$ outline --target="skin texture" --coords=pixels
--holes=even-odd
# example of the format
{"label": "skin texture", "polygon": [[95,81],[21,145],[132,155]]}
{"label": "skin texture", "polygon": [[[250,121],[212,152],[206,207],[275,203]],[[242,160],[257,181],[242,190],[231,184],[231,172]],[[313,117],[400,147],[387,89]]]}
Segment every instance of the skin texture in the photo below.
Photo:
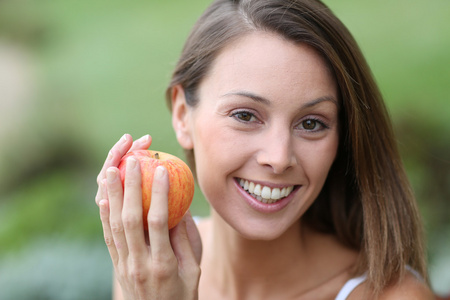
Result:
{"label": "skin texture", "polygon": [[[269,33],[255,32],[228,45],[218,56],[208,75],[202,82],[198,91],[199,103],[195,108],[187,106],[182,87],[176,86],[172,92],[173,124],[178,141],[184,149],[195,149],[196,168],[199,185],[212,208],[210,217],[200,223],[198,232],[189,214],[171,232],[167,231],[167,176],[163,170],[161,177],[155,177],[152,205],[148,217],[149,233],[143,232],[140,205],[138,165],[127,170],[124,193],[119,187],[116,167],[121,157],[131,150],[148,148],[151,142],[148,136],[133,143],[128,135],[114,146],[98,177],[99,190],[95,201],[99,205],[105,240],[113,262],[115,275],[115,299],[224,299],[334,299],[344,283],[352,277],[352,269],[359,253],[345,247],[333,236],[318,233],[301,223],[301,217],[320,192],[337,152],[339,136],[337,87],[334,80],[320,56],[308,46],[292,43]],[[274,204],[261,204],[249,196],[237,183],[237,177],[272,187],[296,186],[290,196]],[[386,290],[381,299],[407,299],[432,299],[426,286],[417,281],[407,280]],[[366,287],[362,285],[349,299],[359,299]]]}
{"label": "skin texture", "polygon": [[105,239],[114,267],[115,278],[120,285],[120,289],[115,288],[115,299],[197,299],[197,288],[200,272],[198,265],[201,255],[201,245],[197,230],[189,213],[182,220],[169,234],[168,225],[168,174],[164,168],[158,168],[154,178],[154,187],[152,191],[152,204],[147,219],[149,226],[148,232],[144,232],[142,214],[141,174],[138,161],[132,159],[127,161],[126,177],[123,191],[117,166],[124,155],[129,151],[148,148],[152,140],[148,135],[134,142],[129,135],[124,135],[121,139],[111,150],[97,179],[99,186],[96,198],[96,202],[100,208],[100,215]]}
{"label": "skin texture", "polygon": [[[204,81],[199,91],[200,105],[188,112],[188,133],[194,147],[199,185],[212,206],[232,227],[249,239],[274,239],[295,223],[320,192],[336,153],[338,144],[337,103],[336,86],[325,65],[314,51],[306,46],[297,46],[268,34],[255,34],[241,39],[227,48],[216,60],[210,75]],[[267,185],[297,185],[301,186],[288,208],[272,214],[259,213],[242,200],[235,186],[235,178],[242,178]],[[317,119],[316,129],[309,131],[303,128],[303,121]],[[242,121],[236,113],[247,111],[253,115],[249,122]],[[258,101],[242,94],[246,93],[265,99]],[[330,99],[311,106],[317,99],[326,98]],[[318,122],[326,123],[327,128]]]}

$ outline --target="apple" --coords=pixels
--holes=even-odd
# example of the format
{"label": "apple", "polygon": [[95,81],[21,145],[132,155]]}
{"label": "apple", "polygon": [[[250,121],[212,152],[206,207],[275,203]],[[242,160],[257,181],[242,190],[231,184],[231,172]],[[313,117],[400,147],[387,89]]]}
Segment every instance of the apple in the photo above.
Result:
{"label": "apple", "polygon": [[142,194],[143,216],[144,229],[148,229],[147,217],[151,202],[152,186],[155,169],[159,166],[164,166],[168,173],[169,177],[168,212],[168,225],[170,229],[176,226],[181,220],[188,209],[192,201],[194,193],[194,179],[191,171],[185,162],[173,155],[159,151],[149,150],[136,150],[128,153],[124,156],[119,164],[120,175],[123,186],[125,178],[126,162],[127,158],[131,156],[139,161],[142,175]]}

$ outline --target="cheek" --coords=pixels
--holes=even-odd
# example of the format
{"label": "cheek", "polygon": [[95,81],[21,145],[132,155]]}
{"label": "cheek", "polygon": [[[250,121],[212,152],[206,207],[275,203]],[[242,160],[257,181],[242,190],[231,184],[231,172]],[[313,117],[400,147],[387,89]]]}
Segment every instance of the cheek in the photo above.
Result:
{"label": "cheek", "polygon": [[325,181],[328,175],[328,173],[336,157],[338,145],[338,139],[337,135],[333,135],[329,140],[323,141],[314,145],[310,145],[303,149],[304,155],[302,155],[302,164],[305,172],[311,184],[316,183],[321,188]]}
{"label": "cheek", "polygon": [[233,169],[233,160],[232,158],[235,154],[232,149],[236,149],[232,138],[226,134],[226,132],[223,127],[215,125],[213,121],[205,124],[196,124],[194,140],[194,152],[196,164],[196,168],[199,185],[203,192],[206,194],[208,187],[213,186],[216,188],[221,188],[217,183],[217,181]]}

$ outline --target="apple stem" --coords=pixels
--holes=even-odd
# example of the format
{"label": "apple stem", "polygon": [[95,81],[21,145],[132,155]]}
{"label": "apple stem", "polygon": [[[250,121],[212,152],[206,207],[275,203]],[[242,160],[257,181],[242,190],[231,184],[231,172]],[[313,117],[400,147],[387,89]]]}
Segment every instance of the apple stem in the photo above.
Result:
{"label": "apple stem", "polygon": [[159,153],[157,151],[155,154],[155,158],[158,159],[159,159]]}

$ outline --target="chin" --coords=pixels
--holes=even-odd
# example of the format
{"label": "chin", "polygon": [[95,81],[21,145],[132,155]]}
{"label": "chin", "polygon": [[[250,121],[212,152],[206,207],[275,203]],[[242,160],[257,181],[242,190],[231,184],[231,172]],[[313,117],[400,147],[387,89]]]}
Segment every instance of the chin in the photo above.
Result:
{"label": "chin", "polygon": [[283,224],[278,220],[269,221],[267,220],[262,221],[254,220],[248,220],[243,223],[237,224],[232,225],[234,229],[242,238],[253,241],[272,241],[277,239],[284,235],[288,231],[292,228],[299,228],[299,219],[292,224]]}

